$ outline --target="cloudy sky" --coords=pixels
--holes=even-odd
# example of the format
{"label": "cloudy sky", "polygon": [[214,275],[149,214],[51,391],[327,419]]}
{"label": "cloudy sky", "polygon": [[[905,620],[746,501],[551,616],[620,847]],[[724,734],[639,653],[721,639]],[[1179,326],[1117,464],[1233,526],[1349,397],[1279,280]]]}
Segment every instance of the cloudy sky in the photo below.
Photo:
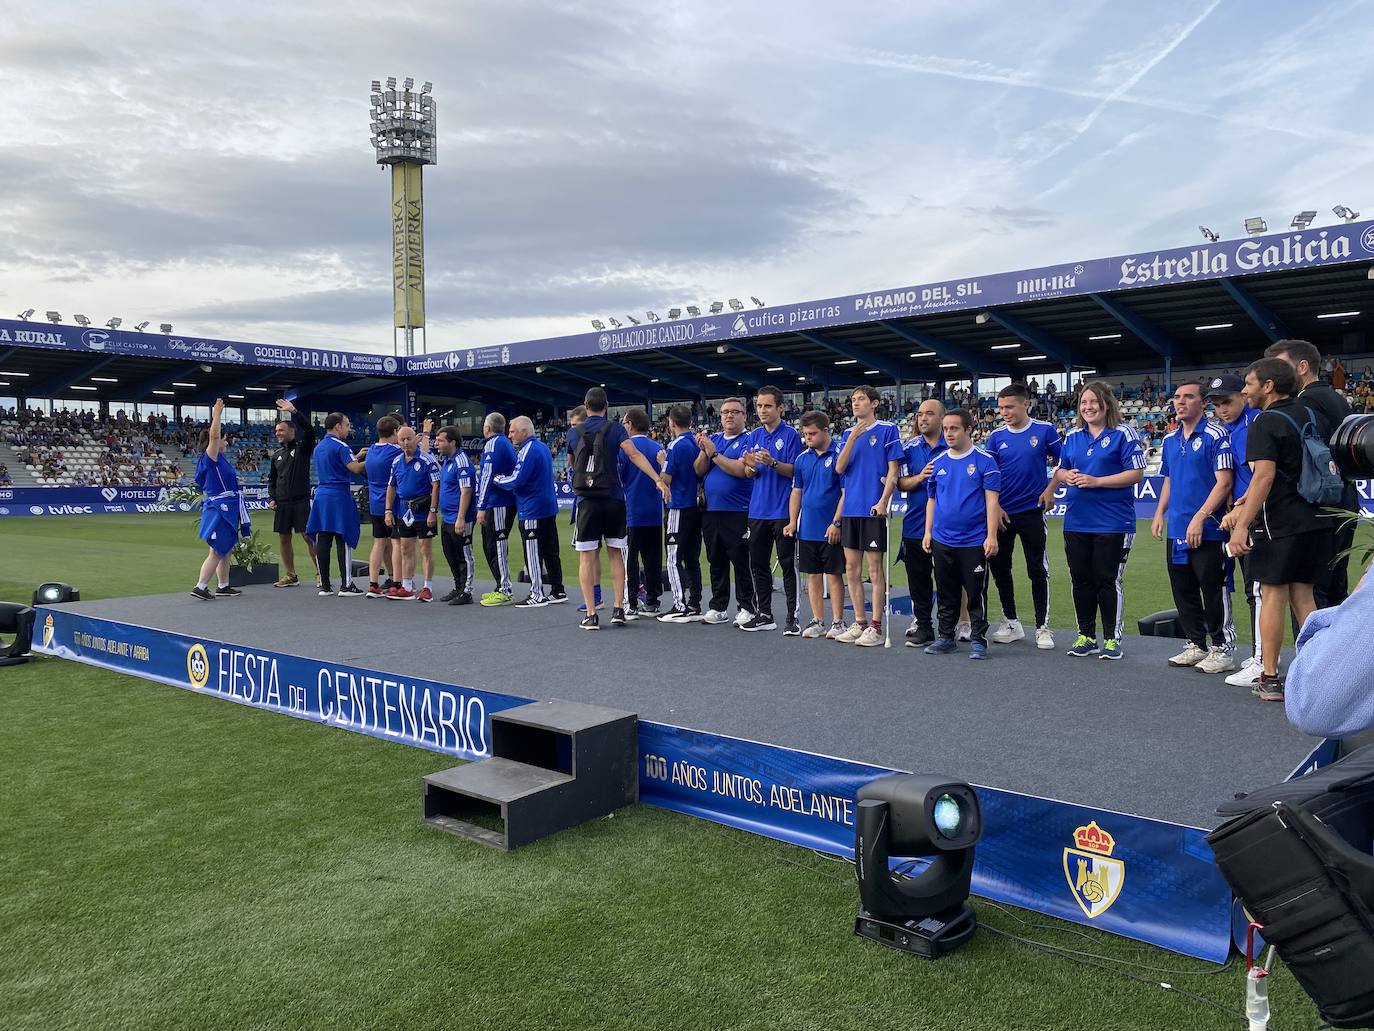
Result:
{"label": "cloudy sky", "polygon": [[179,333],[389,352],[389,185],[368,144],[368,81],[390,75],[432,80],[439,107],[439,164],[425,175],[430,350],[584,331],[589,319],[752,294],[779,303],[1192,242],[1201,222],[1232,238],[1248,214],[1282,228],[1297,210],[1345,204],[1374,213],[1374,139],[1367,131],[1374,84],[1374,0],[1301,4],[1270,0],[1027,3],[1022,0],[920,0],[902,5],[822,2],[529,2],[216,4],[10,0],[0,53],[0,312],[29,308],[176,324]]}

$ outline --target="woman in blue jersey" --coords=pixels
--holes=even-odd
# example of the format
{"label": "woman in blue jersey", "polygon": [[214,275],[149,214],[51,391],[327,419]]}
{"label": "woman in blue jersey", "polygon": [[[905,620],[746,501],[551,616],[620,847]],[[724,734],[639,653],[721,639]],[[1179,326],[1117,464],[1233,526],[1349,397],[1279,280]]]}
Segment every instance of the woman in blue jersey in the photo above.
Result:
{"label": "woman in blue jersey", "polygon": [[[208,544],[209,552],[201,567],[198,582],[190,594],[200,600],[212,600],[217,597],[236,597],[243,593],[229,586],[230,553],[242,534],[246,535],[250,530],[235,470],[225,455],[221,424],[224,400],[219,398],[214,404],[210,426],[201,432],[199,457],[195,469],[195,483],[204,495],[199,537]],[[217,590],[210,591],[211,576],[216,576]]]}
{"label": "woman in blue jersey", "polygon": [[[1053,505],[1057,485],[1066,483],[1064,539],[1079,632],[1069,656],[1122,659],[1123,594],[1122,579],[1136,528],[1134,487],[1144,476],[1145,459],[1141,443],[1133,428],[1122,424],[1117,400],[1106,383],[1098,381],[1084,385],[1079,398],[1077,427],[1064,440],[1059,466],[1041,498],[1047,512]],[[1103,642],[1099,648],[1096,626],[1100,612]]]}

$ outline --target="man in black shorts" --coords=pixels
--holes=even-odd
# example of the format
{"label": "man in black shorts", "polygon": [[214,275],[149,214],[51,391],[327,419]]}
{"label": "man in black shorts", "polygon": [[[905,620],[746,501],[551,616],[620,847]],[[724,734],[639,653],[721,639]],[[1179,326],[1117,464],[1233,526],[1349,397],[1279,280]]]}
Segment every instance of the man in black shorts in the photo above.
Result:
{"label": "man in black shorts", "polygon": [[[623,453],[643,473],[656,483],[665,503],[671,494],[660,473],[633,444],[621,422],[607,420],[608,398],[603,388],[591,387],[584,397],[588,417],[582,424],[569,430],[569,449],[573,456],[573,484],[577,502],[575,548],[579,554],[579,580],[587,615],[579,625],[582,630],[600,630],[600,621],[596,613],[595,590],[600,580],[600,550],[603,539],[608,547],[612,578],[612,597],[616,603],[623,601],[626,577],[624,551],[627,545],[627,522],[623,486],[619,479],[618,458]],[[611,619],[613,626],[626,624],[624,608],[614,607]]]}
{"label": "man in black shorts", "polygon": [[1324,416],[1291,397],[1299,385],[1291,364],[1280,358],[1266,356],[1246,369],[1244,393],[1248,404],[1261,412],[1250,425],[1246,441],[1246,458],[1254,471],[1246,495],[1222,520],[1222,528],[1231,532],[1230,549],[1234,556],[1249,555],[1249,572],[1260,585],[1261,674],[1251,691],[1262,701],[1284,701],[1284,689],[1277,667],[1285,631],[1286,609],[1291,606],[1299,627],[1315,609],[1314,586],[1327,575],[1335,544],[1334,527],[1298,491],[1304,448],[1300,430],[1311,420],[1324,439],[1328,432]]}
{"label": "man in black shorts", "polygon": [[[427,603],[433,601],[432,584],[434,565],[431,541],[436,536],[439,507],[440,473],[438,462],[430,452],[418,449],[416,435],[412,427],[403,425],[396,436],[402,452],[394,459],[387,494],[385,519],[388,526],[394,528],[400,540],[403,577],[402,584],[387,591],[388,600],[414,600]],[[418,541],[423,571],[423,585],[418,591],[413,587],[416,562],[416,541]]]}
{"label": "man in black shorts", "polygon": [[274,586],[281,588],[296,586],[299,582],[294,559],[293,534],[301,533],[313,566],[315,561],[313,541],[304,536],[310,512],[310,478],[315,440],[314,428],[289,399],[278,399],[275,403],[278,411],[290,417],[277,420],[275,433],[279,446],[270,456],[268,491],[270,508],[274,513],[274,531],[279,537],[279,547],[283,573]]}

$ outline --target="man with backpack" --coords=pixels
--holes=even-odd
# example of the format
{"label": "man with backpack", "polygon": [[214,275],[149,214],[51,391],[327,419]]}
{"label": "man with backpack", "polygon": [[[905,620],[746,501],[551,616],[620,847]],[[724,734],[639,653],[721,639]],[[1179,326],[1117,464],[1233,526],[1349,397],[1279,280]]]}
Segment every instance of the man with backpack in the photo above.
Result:
{"label": "man with backpack", "polygon": [[1277,667],[1285,629],[1285,612],[1290,605],[1299,626],[1316,607],[1312,588],[1326,576],[1334,548],[1334,533],[1330,521],[1320,516],[1320,509],[1339,500],[1340,484],[1324,442],[1330,430],[1321,414],[1292,397],[1299,385],[1292,365],[1280,358],[1266,356],[1246,369],[1244,394],[1249,405],[1261,412],[1250,425],[1246,442],[1246,458],[1253,471],[1248,491],[1221,523],[1230,533],[1230,551],[1233,556],[1249,555],[1250,573],[1261,586],[1260,621],[1262,669],[1252,691],[1261,701],[1284,701],[1284,689]]}
{"label": "man with backpack", "polygon": [[575,547],[579,554],[579,580],[587,615],[579,625],[582,630],[600,630],[600,621],[596,611],[595,590],[601,580],[600,551],[603,540],[608,547],[612,581],[612,596],[616,603],[611,619],[612,625],[623,626],[627,622],[623,605],[626,575],[624,553],[627,543],[627,525],[624,489],[619,476],[619,456],[624,453],[632,464],[654,482],[665,503],[670,499],[670,490],[658,471],[633,444],[623,425],[607,419],[608,399],[603,387],[590,387],[584,399],[588,417],[580,425],[569,430],[569,448],[573,456],[573,489],[577,499]]}

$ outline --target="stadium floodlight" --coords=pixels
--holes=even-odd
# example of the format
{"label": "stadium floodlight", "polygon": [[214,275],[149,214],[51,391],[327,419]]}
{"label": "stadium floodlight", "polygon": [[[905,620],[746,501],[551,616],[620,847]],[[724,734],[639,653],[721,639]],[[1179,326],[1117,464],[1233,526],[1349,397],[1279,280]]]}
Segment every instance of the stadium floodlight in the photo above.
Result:
{"label": "stadium floodlight", "polygon": [[1261,217],[1253,217],[1244,219],[1244,228],[1249,235],[1257,235],[1267,231],[1267,223],[1265,219]]}
{"label": "stadium floodlight", "polygon": [[978,325],[983,325],[988,323],[991,318],[990,313],[986,311],[983,311],[976,314],[975,319],[975,323]]}
{"label": "stadium floodlight", "polygon": [[370,88],[372,93],[378,93],[382,92],[382,85],[380,80],[371,80]]}
{"label": "stadium floodlight", "polygon": [[646,317],[650,323],[656,323],[662,320],[660,318],[655,312],[650,310],[651,311],[646,311]]}
{"label": "stadium floodlight", "polygon": [[1359,218],[1361,213],[1343,205],[1336,205],[1331,211],[1346,222],[1350,222]]}
{"label": "stadium floodlight", "polygon": [[633,325],[640,325],[640,320],[636,319],[634,316],[627,314],[626,319]]}
{"label": "stadium floodlight", "polygon": [[23,321],[27,321],[35,312],[35,308],[29,308],[21,312],[16,316]]}
{"label": "stadium floodlight", "polygon": [[682,308],[674,307],[668,310],[668,316],[670,320],[676,320],[680,318],[682,314]]}
{"label": "stadium floodlight", "polygon": [[90,325],[90,321],[88,317],[83,314],[75,314],[73,317],[75,322],[82,327],[86,327]]}
{"label": "stadium floodlight", "polygon": [[423,81],[421,89],[422,94],[428,95],[432,92],[433,86],[432,81]]}
{"label": "stadium floodlight", "polygon": [[1209,242],[1216,243],[1219,241],[1219,235],[1208,227],[1199,224],[1198,228],[1203,237]]}
{"label": "stadium floodlight", "polygon": [[622,324],[616,319],[614,317],[610,317],[608,320],[610,324],[613,328],[621,328]]}
{"label": "stadium floodlight", "polygon": [[697,317],[701,315],[701,311],[699,307],[695,305],[690,305],[686,306],[686,315],[693,317]]}
{"label": "stadium floodlight", "polygon": [[1294,216],[1289,228],[1304,229],[1311,225],[1318,213],[1314,210],[1304,210]]}
{"label": "stadium floodlight", "polygon": [[[213,368],[210,364],[202,363],[199,367],[202,372],[208,374],[213,372]],[[256,389],[251,387],[247,389]],[[261,388],[265,390],[267,388]]]}
{"label": "stadium floodlight", "polygon": [[143,332],[151,323],[146,320],[135,325],[135,329],[139,332]]}
{"label": "stadium floodlight", "polygon": [[108,329],[115,330],[122,324],[122,319],[119,317],[111,317],[105,325]]}
{"label": "stadium floodlight", "polygon": [[162,323],[159,328],[161,333],[165,334],[169,334],[172,332],[173,328],[172,324],[168,323]]}
{"label": "stadium floodlight", "polygon": [[762,308],[766,306],[765,303],[756,296],[751,295],[750,299],[757,307]]}
{"label": "stadium floodlight", "polygon": [[594,329],[600,331],[606,329],[605,323],[599,319],[592,319],[591,323]]}
{"label": "stadium floodlight", "polygon": [[730,298],[728,302],[730,308],[734,311],[739,311],[743,310],[744,306],[737,298]]}
{"label": "stadium floodlight", "polygon": [[[983,832],[978,796],[968,783],[932,775],[897,774],[872,781],[858,790],[855,809],[855,868],[862,905],[855,922],[855,934],[887,946],[934,960],[968,941],[977,928],[976,914],[968,903],[976,846]],[[905,874],[925,857],[932,857],[925,869],[914,877]],[[910,860],[893,867],[889,859],[894,855]]]}
{"label": "stadium floodlight", "polygon": [[541,374],[545,372],[547,366],[540,364],[535,366],[535,370],[536,374]]}
{"label": "stadium floodlight", "polygon": [[403,87],[406,92],[412,91],[414,84],[414,79],[411,77],[407,77],[403,79]]}
{"label": "stadium floodlight", "polygon": [[718,314],[724,309],[724,304],[719,301],[713,301],[710,306],[709,310],[711,314]]}
{"label": "stadium floodlight", "polygon": [[716,353],[722,355],[728,352],[728,345],[722,343],[717,345],[715,349]]}
{"label": "stadium floodlight", "polygon": [[393,76],[386,79],[386,88],[391,91],[396,91],[397,82],[396,78]]}
{"label": "stadium floodlight", "polygon": [[57,324],[61,322],[61,316],[59,312],[55,311],[46,311],[46,317],[52,324]]}

